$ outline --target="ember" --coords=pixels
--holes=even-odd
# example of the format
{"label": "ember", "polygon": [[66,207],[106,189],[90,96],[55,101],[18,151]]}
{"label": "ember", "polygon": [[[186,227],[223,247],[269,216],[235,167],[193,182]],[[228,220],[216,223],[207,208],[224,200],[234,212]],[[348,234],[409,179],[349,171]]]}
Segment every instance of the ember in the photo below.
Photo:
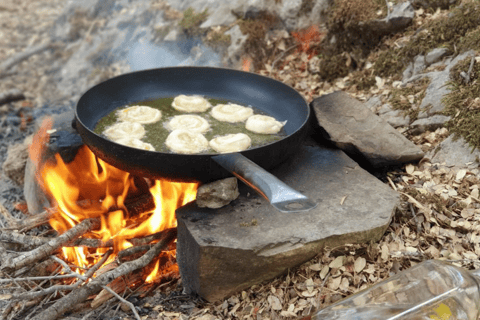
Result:
{"label": "ember", "polygon": [[[40,164],[42,150],[32,150],[31,154],[37,165],[38,179],[51,201],[51,206],[55,208],[54,213],[50,219],[50,225],[60,234],[64,233],[86,219],[98,219],[101,228],[91,230],[83,235],[83,239],[97,239],[104,243],[112,243],[113,253],[104,264],[114,261],[118,253],[133,246],[132,242],[137,238],[144,237],[154,234],[166,229],[176,227],[175,210],[179,207],[195,199],[197,183],[174,183],[166,181],[155,181],[149,189],[154,201],[154,208],[149,208],[143,212],[138,212],[129,208],[126,204],[131,195],[141,194],[142,189],[148,188],[146,182],[114,167],[97,158],[87,147],[83,146],[78,152],[74,160],[66,164],[58,153],[53,161],[48,161],[44,164]],[[96,264],[110,248],[102,247],[95,248],[83,246],[84,247],[62,247],[62,258],[69,263],[77,267],[77,272],[82,273],[90,267]],[[155,280],[161,268],[156,260],[155,265],[148,268],[154,270],[144,276],[145,280],[150,282]],[[49,122],[45,122],[36,138],[37,140],[47,139]]]}

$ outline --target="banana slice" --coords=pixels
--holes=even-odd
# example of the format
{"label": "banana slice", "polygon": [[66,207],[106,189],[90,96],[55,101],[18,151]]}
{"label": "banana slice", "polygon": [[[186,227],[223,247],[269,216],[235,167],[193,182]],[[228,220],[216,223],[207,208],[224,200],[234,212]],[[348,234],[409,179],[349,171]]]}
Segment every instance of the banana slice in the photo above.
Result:
{"label": "banana slice", "polygon": [[210,146],[216,151],[220,153],[237,152],[245,150],[249,148],[251,144],[251,140],[249,136],[243,133],[239,133],[235,134],[228,134],[224,136],[220,136],[213,139],[209,142]]}
{"label": "banana slice", "polygon": [[165,125],[168,130],[172,130],[183,129],[198,133],[204,133],[210,129],[210,126],[207,120],[199,116],[195,115],[178,115],[180,116],[175,116]]}
{"label": "banana slice", "polygon": [[122,121],[134,122],[142,124],[148,124],[156,122],[160,120],[162,115],[160,110],[156,109],[146,106],[133,106],[117,111],[117,117]]}
{"label": "banana slice", "polygon": [[204,98],[200,96],[196,95],[188,96],[184,95],[180,95],[176,97],[175,96],[172,106],[175,109],[182,112],[203,112],[210,108],[211,104]]}
{"label": "banana slice", "polygon": [[186,154],[190,154],[199,153],[208,149],[209,144],[207,139],[201,134],[182,129],[178,129],[171,132],[167,138],[165,142],[166,146],[172,151],[178,153]]}
{"label": "banana slice", "polygon": [[248,118],[253,115],[253,109],[236,104],[220,104],[212,108],[211,114],[214,118],[220,121],[228,122],[233,123],[245,121]]}
{"label": "banana slice", "polygon": [[273,134],[278,133],[281,129],[286,123],[288,121],[280,122],[274,118],[269,116],[261,115],[253,115],[247,119],[246,124],[246,129],[253,132],[261,134]]}
{"label": "banana slice", "polygon": [[155,151],[155,148],[149,143],[147,143],[135,138],[122,138],[114,141],[116,142],[123,145],[139,149],[147,150],[151,151]]}
{"label": "banana slice", "polygon": [[133,122],[120,122],[108,127],[103,133],[106,137],[110,139],[115,141],[124,138],[132,138],[141,139],[145,134],[145,130],[143,126],[139,123]]}

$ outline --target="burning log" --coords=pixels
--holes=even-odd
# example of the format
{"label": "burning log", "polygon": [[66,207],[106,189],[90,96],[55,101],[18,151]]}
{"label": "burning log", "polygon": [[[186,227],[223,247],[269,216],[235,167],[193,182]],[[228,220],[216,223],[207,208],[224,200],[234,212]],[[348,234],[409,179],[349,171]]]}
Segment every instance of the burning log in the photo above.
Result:
{"label": "burning log", "polygon": [[89,296],[98,292],[105,286],[117,278],[128,274],[140,268],[147,266],[169,243],[175,239],[176,235],[176,229],[170,229],[165,235],[165,237],[151,248],[145,255],[135,260],[127,262],[114,269],[95,278],[90,282],[86,284],[55,302],[53,305],[36,316],[31,320],[52,320],[57,319],[65,313],[73,308],[78,304],[86,300]]}

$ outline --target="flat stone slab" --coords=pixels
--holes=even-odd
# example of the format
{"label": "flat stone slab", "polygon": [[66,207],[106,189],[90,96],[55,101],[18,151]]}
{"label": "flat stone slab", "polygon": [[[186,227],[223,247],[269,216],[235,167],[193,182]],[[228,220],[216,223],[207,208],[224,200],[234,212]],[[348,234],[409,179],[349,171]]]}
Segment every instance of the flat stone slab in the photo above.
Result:
{"label": "flat stone slab", "polygon": [[476,149],[475,150],[467,143],[463,137],[456,137],[452,134],[438,145],[435,149],[429,152],[426,157],[430,159],[431,163],[436,163],[443,164],[447,166],[453,166],[459,168],[470,167],[468,166],[478,167],[478,159],[480,159],[480,151]]}
{"label": "flat stone slab", "polygon": [[177,258],[184,287],[188,292],[197,294],[209,301],[221,299],[265,280],[271,279],[313,258],[326,246],[335,247],[350,243],[362,243],[379,240],[388,226],[399,200],[398,194],[376,178],[361,168],[342,151],[318,146],[303,146],[297,156],[272,171],[278,178],[318,203],[317,207],[305,213],[282,213],[273,208],[268,202],[242,183],[239,183],[240,197],[221,209],[200,208],[193,202],[176,211],[178,223]]}
{"label": "flat stone slab", "polygon": [[319,97],[312,101],[311,105],[316,115],[319,124],[326,132],[325,138],[331,141],[338,147],[354,158],[359,156],[367,161],[374,167],[400,165],[405,163],[418,161],[423,158],[424,154],[422,150],[387,123],[368,109],[363,103],[351,97],[346,93],[339,91]]}

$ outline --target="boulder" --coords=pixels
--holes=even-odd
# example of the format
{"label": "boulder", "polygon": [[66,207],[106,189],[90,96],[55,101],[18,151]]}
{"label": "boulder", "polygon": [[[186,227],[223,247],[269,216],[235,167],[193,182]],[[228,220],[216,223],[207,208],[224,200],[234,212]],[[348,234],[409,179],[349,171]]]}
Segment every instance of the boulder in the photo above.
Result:
{"label": "boulder", "polygon": [[428,118],[420,119],[419,119],[415,121],[410,125],[413,130],[414,135],[415,134],[419,134],[424,132],[428,130],[430,131],[434,131],[439,128],[443,126],[445,123],[451,119],[450,117],[441,115],[435,115]]}
{"label": "boulder", "polygon": [[399,132],[378,116],[373,113],[359,101],[342,92],[335,92],[320,97],[313,100],[311,104],[316,115],[317,120],[319,124],[325,131],[325,138],[354,158],[365,160],[373,167],[400,165],[405,163],[418,161],[423,158],[424,154],[421,149],[407,139]]}
{"label": "boulder", "polygon": [[242,183],[239,185],[240,197],[221,209],[200,208],[193,202],[177,210],[176,215],[178,223],[177,258],[184,288],[189,293],[194,293],[209,301],[222,299],[260,282],[271,279],[313,258],[326,246],[333,247],[342,246],[346,244],[375,242],[380,239],[388,226],[399,200],[399,195],[385,184],[361,168],[340,150],[315,145],[301,147],[297,155],[272,171],[278,178],[317,202],[317,207],[307,212],[295,213],[283,213],[273,208],[268,202]]}

